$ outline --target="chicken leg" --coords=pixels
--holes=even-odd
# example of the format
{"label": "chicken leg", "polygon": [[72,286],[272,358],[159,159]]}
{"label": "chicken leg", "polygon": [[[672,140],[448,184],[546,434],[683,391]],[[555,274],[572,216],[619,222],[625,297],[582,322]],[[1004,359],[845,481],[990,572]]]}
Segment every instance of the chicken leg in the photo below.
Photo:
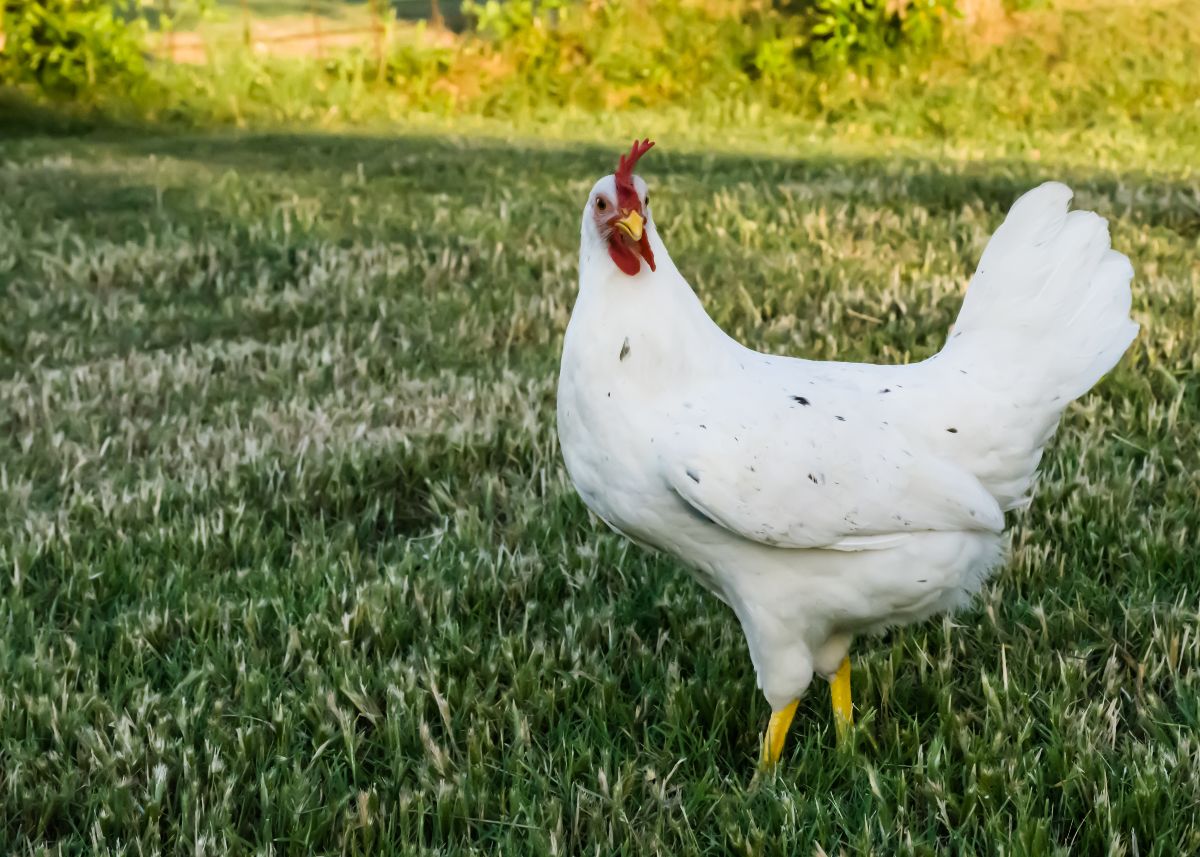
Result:
{"label": "chicken leg", "polygon": [[849,657],[845,656],[842,661],[831,683],[831,699],[839,743],[845,742],[849,729],[853,723],[853,711],[851,689],[851,671]]}
{"label": "chicken leg", "polygon": [[[853,711],[850,678],[851,670],[849,658],[845,656],[831,682],[832,707],[839,744],[844,744],[847,739],[848,732],[853,723]],[[775,765],[781,757],[786,740],[786,733],[793,719],[799,700],[795,699],[781,709],[773,711],[763,738],[760,760],[760,769],[766,769]]]}

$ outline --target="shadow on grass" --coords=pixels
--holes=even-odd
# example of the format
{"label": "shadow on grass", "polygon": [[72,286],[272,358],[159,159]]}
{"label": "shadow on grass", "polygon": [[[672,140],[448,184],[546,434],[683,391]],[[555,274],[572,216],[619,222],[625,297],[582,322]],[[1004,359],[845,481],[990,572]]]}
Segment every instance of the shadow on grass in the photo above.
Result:
{"label": "shadow on grass", "polygon": [[[394,182],[407,193],[442,193],[457,197],[502,188],[516,197],[574,185],[580,198],[595,178],[611,172],[625,141],[605,145],[419,133],[233,132],[182,132],[125,125],[110,119],[35,104],[0,89],[0,141],[74,137],[93,154],[121,158],[173,159],[244,176],[278,178],[282,190],[290,180],[335,180],[358,169],[374,184]],[[845,156],[826,150],[790,157],[722,152],[704,153],[672,151],[668,145],[658,148],[646,169],[652,180],[694,182],[710,190],[750,184],[773,191],[781,185],[810,184],[816,197],[851,202],[869,188],[874,203],[898,208],[919,205],[933,212],[953,211],[973,202],[1004,212],[1021,193],[1049,179],[1066,182],[1077,191],[1112,199],[1123,215],[1191,237],[1200,236],[1200,183],[1155,174],[1151,164],[1122,171],[1054,166],[1017,158],[963,162],[939,158]],[[152,188],[91,175],[82,206],[78,197],[66,201],[75,211],[107,209],[144,213],[155,198]],[[203,215],[182,205],[175,214]],[[560,214],[574,222],[576,208]]]}
{"label": "shadow on grass", "polygon": [[0,143],[9,140],[39,136],[60,137],[84,135],[103,130],[111,132],[134,131],[134,127],[90,109],[68,103],[53,104],[35,101],[17,89],[0,85]]}
{"label": "shadow on grass", "polygon": [[[280,289],[301,280],[331,241],[341,248],[378,246],[421,257],[428,273],[455,256],[465,271],[444,277],[454,283],[495,276],[486,259],[500,245],[519,270],[506,269],[516,292],[488,288],[476,294],[422,293],[416,282],[396,281],[406,309],[424,312],[436,304],[448,320],[472,307],[503,319],[516,299],[559,293],[573,277],[544,259],[573,257],[578,238],[578,211],[592,180],[611,171],[622,145],[571,144],[540,140],[405,133],[239,132],[183,133],[128,128],[110,123],[86,126],[49,108],[24,103],[29,120],[5,121],[7,143],[0,143],[21,224],[47,226],[82,239],[150,245],[165,231],[200,248],[212,237],[212,260],[178,262],[173,284],[157,293],[139,293],[137,300],[155,312],[141,320],[123,320],[83,356],[95,357],[140,347],[155,349],[216,338],[273,340],[326,321],[334,294],[286,306],[250,306],[238,313],[214,313],[227,279],[192,269],[212,263],[250,283],[261,268]],[[1174,232],[1189,242],[1200,234],[1200,184],[1136,169],[1125,172],[1052,167],[1016,159],[971,162],[895,157],[849,157],[825,150],[791,157],[674,151],[668,142],[655,150],[645,169],[652,183],[682,205],[701,204],[719,191],[745,189],[765,201],[752,216],[769,220],[771,205],[825,207],[864,205],[905,213],[917,205],[936,218],[983,204],[999,218],[1022,192],[1051,177],[1072,184],[1085,205],[1106,216]],[[17,330],[0,336],[0,365],[7,376],[29,357]],[[18,258],[14,272],[28,284],[40,280],[41,255],[30,253]],[[378,309],[365,299],[340,305],[343,317],[365,320]],[[73,320],[54,313],[75,311],[65,303],[32,323],[59,328]],[[282,225],[298,204],[310,206],[310,220],[285,230]],[[973,247],[960,247],[963,280],[977,262]],[[78,253],[84,245],[59,244],[42,252]],[[661,224],[670,245],[672,214],[666,207]],[[425,355],[453,363],[455,353]]]}

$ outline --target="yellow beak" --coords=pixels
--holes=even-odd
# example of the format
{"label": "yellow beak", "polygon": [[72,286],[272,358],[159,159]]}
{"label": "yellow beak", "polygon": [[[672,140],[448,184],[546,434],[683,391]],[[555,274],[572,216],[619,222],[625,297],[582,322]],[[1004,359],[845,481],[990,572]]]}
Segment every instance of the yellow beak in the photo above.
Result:
{"label": "yellow beak", "polygon": [[643,234],[644,219],[637,210],[632,210],[623,218],[616,221],[615,226],[634,241],[640,241]]}

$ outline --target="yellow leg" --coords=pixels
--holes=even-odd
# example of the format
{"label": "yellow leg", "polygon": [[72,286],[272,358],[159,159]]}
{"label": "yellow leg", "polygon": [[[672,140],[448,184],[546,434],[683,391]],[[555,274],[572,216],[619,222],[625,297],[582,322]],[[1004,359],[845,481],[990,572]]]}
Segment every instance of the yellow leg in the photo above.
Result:
{"label": "yellow leg", "polygon": [[763,740],[760,767],[767,768],[777,763],[782,754],[786,739],[787,730],[794,716],[799,700],[795,699],[783,708],[777,711],[773,711]]}
{"label": "yellow leg", "polygon": [[832,705],[839,742],[844,740],[849,728],[853,723],[853,711],[850,680],[852,675],[848,655],[842,662],[831,684]]}

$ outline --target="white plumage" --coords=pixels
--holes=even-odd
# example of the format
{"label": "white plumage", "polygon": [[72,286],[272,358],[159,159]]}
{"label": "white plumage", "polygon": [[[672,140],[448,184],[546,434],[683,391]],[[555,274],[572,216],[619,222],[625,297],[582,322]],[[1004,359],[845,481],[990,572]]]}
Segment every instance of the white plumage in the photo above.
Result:
{"label": "white plumage", "polygon": [[1004,512],[1026,500],[1043,448],[1064,409],[1115,364],[1138,331],[1129,317],[1132,268],[1124,256],[1110,249],[1106,221],[1092,213],[1066,211],[1072,192],[1062,184],[1046,183],[1020,198],[987,246],[945,349],[922,363],[894,366],[820,362],[754,353],[717,328],[670,258],[653,222],[640,177],[634,183],[655,269],[645,262],[631,275],[618,268],[619,243],[638,248],[615,220],[630,211],[630,190],[621,197],[620,173],[597,182],[583,211],[579,295],[565,337],[558,396],[558,426],[567,469],[585,503],[617,532],[682,559],[736,613],[745,633],[761,689],[775,711],[804,694],[815,673],[832,677],[857,633],[917,620],[963,603],[1001,560]]}

